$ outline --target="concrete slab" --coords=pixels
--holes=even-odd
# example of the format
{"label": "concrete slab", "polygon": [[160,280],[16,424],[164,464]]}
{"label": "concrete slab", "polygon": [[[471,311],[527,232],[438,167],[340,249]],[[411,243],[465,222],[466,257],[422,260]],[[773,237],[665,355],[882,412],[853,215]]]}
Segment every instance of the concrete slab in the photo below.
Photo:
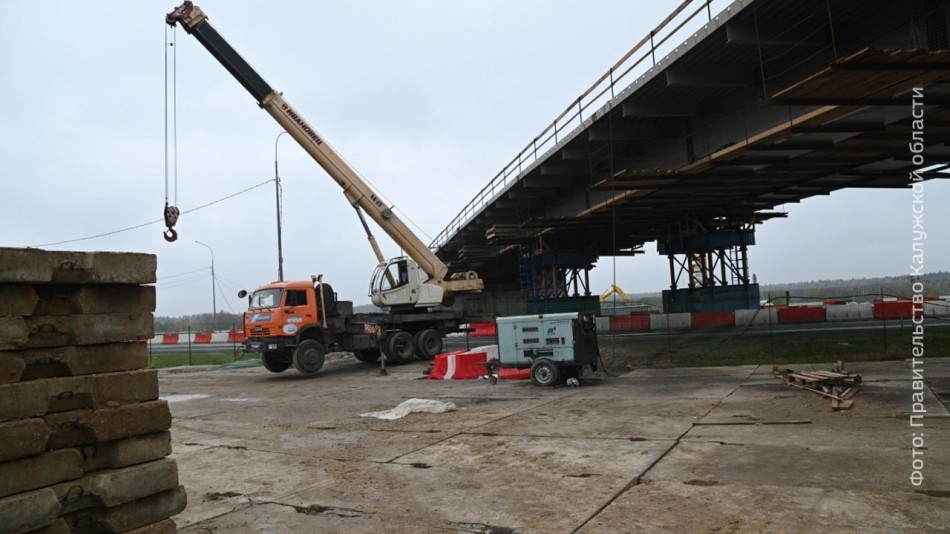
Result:
{"label": "concrete slab", "polygon": [[[365,459],[369,461],[385,462],[445,439],[453,434],[438,430],[420,431],[347,430],[341,427],[327,426],[323,423],[317,422],[301,427],[279,429],[273,425],[261,428],[254,425],[235,422],[214,421],[197,423],[183,423],[175,427],[176,443],[174,447],[175,452],[217,447],[229,449],[244,449],[268,451],[294,456],[340,460]],[[178,445],[179,440],[183,446]]]}
{"label": "concrete slab", "polygon": [[139,312],[152,312],[155,308],[155,286],[133,285],[105,285],[101,286],[9,284],[0,284],[0,317],[14,317],[87,314]]}
{"label": "concrete slab", "polygon": [[741,378],[745,378],[753,374],[762,366],[758,365],[743,365],[744,366],[721,367],[723,366],[709,367],[679,368],[665,369],[638,369],[622,375],[622,378],[652,378],[676,380],[682,377],[698,376],[699,377],[722,376],[728,376]]}
{"label": "concrete slab", "polygon": [[24,382],[0,385],[0,421],[33,417],[45,415],[49,411],[50,395],[48,384],[44,382]]}
{"label": "concrete slab", "polygon": [[140,313],[154,312],[155,306],[155,287],[142,285],[116,285],[82,286],[38,285],[33,287],[38,296],[36,307],[30,315],[47,316],[85,314]]}
{"label": "concrete slab", "polygon": [[912,460],[909,448],[859,447],[846,442],[828,446],[764,445],[741,443],[681,442],[654,468],[643,479],[653,481],[692,481],[698,485],[766,485],[826,488],[844,490],[859,488],[872,491],[899,488],[950,493],[950,479],[939,477],[940,473],[950,473],[950,450],[927,450],[924,454],[926,469],[936,476],[926,478],[920,487],[914,488],[909,481]]}
{"label": "concrete slab", "polygon": [[221,532],[309,532],[325,534],[350,534],[356,532],[410,532],[416,534],[444,534],[448,532],[470,533],[503,532],[484,524],[453,524],[433,518],[405,520],[359,510],[317,506],[304,507],[272,502],[266,502],[246,507],[212,520],[180,528],[182,534],[203,534],[214,528]]}
{"label": "concrete slab", "polygon": [[0,449],[0,462],[36,455],[46,450],[50,432],[46,422],[41,418],[32,418],[30,419],[23,419],[6,422],[0,422],[0,441],[3,445]]}
{"label": "concrete slab", "polygon": [[148,462],[160,459],[171,454],[172,450],[170,433],[165,431],[118,440],[87,445],[81,447],[83,459],[83,472],[88,473],[105,469],[119,468]]}
{"label": "concrete slab", "polygon": [[59,515],[61,505],[55,493],[49,487],[37,490],[18,494],[0,499],[0,523],[6,532],[18,534],[41,528],[54,522]]}
{"label": "concrete slab", "polygon": [[158,389],[157,370],[139,370],[134,371],[28,381],[0,385],[0,421],[41,416],[51,413],[82,409],[94,409],[110,405],[149,401],[158,399]]}
{"label": "concrete slab", "polygon": [[[926,358],[924,361],[924,365],[923,369],[925,374],[928,378],[950,378],[950,358]],[[905,362],[908,369],[910,368],[909,362]]]}
{"label": "concrete slab", "polygon": [[[345,467],[346,463],[324,460],[315,460],[264,451],[258,451],[237,447],[230,449],[218,447],[195,451],[179,452],[176,445],[172,458],[188,469],[180,469],[180,483],[187,488],[190,495],[190,504],[186,510],[175,518],[181,528],[248,506],[251,501],[260,502],[274,501],[311,487],[319,482],[328,465]],[[219,469],[223,462],[231,465],[231,469]]]}
{"label": "concrete slab", "polygon": [[[21,361],[24,367],[22,374],[22,380],[33,380],[43,378],[84,375],[141,369],[148,368],[148,346],[141,342],[114,343],[45,348],[8,352],[6,354]],[[1,359],[4,353],[0,353]]]}
{"label": "concrete slab", "polygon": [[71,534],[68,523],[63,519],[57,519],[50,524],[35,530],[30,531],[28,534]]}
{"label": "concrete slab", "polygon": [[131,341],[150,338],[154,335],[153,318],[151,312],[136,312],[132,313],[114,313],[83,315],[43,316],[32,316],[21,318],[0,318],[0,350],[8,351],[33,348],[62,347],[74,345],[88,345]]}
{"label": "concrete slab", "polygon": [[646,532],[669,533],[696,532],[740,532],[778,534],[796,532],[946,532],[950,519],[950,510],[941,499],[910,492],[788,487],[772,485],[718,484],[708,486],[689,480],[684,481],[643,483],[624,493],[577,532],[587,534],[606,532]]}
{"label": "concrete slab", "polygon": [[120,439],[163,431],[171,427],[171,417],[167,405],[163,400],[93,410],[79,410],[48,415],[43,418],[49,428],[50,435],[47,445],[50,449],[64,448]]}
{"label": "concrete slab", "polygon": [[[910,484],[913,434],[905,414],[906,379],[868,383],[849,412],[831,412],[830,403],[811,393],[790,389],[753,366],[737,368],[650,370],[575,388],[538,388],[522,383],[415,381],[424,363],[401,366],[388,377],[379,377],[375,369],[343,362],[311,380],[287,377],[256,369],[160,375],[163,394],[208,396],[171,405],[176,412],[172,437],[183,483],[192,489],[193,505],[180,516],[184,532],[261,530],[339,532],[366,531],[554,532],[701,531],[795,532],[812,530],[811,513],[819,515],[814,524],[845,531],[874,526],[880,531],[895,531],[899,516],[921,512],[905,524],[929,532],[944,513],[934,509],[950,491],[950,418],[925,419],[924,482],[918,489]],[[413,414],[397,422],[360,418],[358,413],[389,408],[410,397],[450,400],[460,409],[444,414]],[[752,422],[781,418],[811,419],[810,425],[694,426],[697,422]],[[926,402],[939,404],[939,395],[929,394]],[[834,523],[838,511],[851,522]],[[898,373],[902,364],[878,369]]]}
{"label": "concrete slab", "polygon": [[22,358],[8,353],[0,353],[0,384],[19,382],[26,365]]}
{"label": "concrete slab", "polygon": [[126,532],[126,534],[175,534],[177,531],[176,523],[171,519],[166,519],[161,521],[140,527]]}
{"label": "concrete slab", "polygon": [[[372,515],[389,518],[395,522],[449,527],[460,524],[486,524],[518,532],[563,532],[571,530],[629,484],[637,476],[637,470],[595,475],[593,463],[581,466],[575,463],[567,473],[554,461],[541,456],[529,464],[495,464],[494,460],[505,461],[495,457],[459,458],[457,463],[438,466],[423,464],[375,464],[362,462],[326,463],[314,479],[317,483],[313,487],[276,501],[302,508],[333,508],[356,511],[361,516]],[[490,443],[470,436],[468,444]]]}
{"label": "concrete slab", "polygon": [[19,284],[0,284],[0,317],[18,317],[32,314],[35,307],[39,300],[39,297],[31,285]]}
{"label": "concrete slab", "polygon": [[72,449],[64,449],[32,457],[0,463],[0,497],[41,488],[65,481],[77,479],[82,477],[82,457],[78,450]]}
{"label": "concrete slab", "polygon": [[48,385],[50,399],[50,412],[57,412],[84,409],[94,409],[112,406],[157,400],[159,396],[157,370],[136,370],[120,372],[49,379],[40,381]]}
{"label": "concrete slab", "polygon": [[110,508],[89,508],[65,515],[64,519],[68,522],[72,532],[79,533],[120,533],[153,524],[175,515],[186,507],[187,497],[184,488],[180,487]]}
{"label": "concrete slab", "polygon": [[[690,429],[695,418],[691,415],[676,417],[646,415],[636,402],[627,402],[623,400],[595,399],[565,399],[558,402],[544,405],[510,418],[501,419],[478,427],[480,433],[516,436],[521,435],[553,437],[589,437],[634,440],[675,440]],[[598,417],[591,417],[591,413],[597,413]]]}
{"label": "concrete slab", "polygon": [[153,284],[156,280],[155,275],[157,263],[156,256],[148,254],[99,252],[65,252],[34,249],[0,248],[0,282],[9,283],[107,284]]}
{"label": "concrete slab", "polygon": [[86,475],[79,479],[50,486],[62,504],[61,513],[66,514],[89,508],[111,508],[121,504],[155,495],[179,487],[177,465],[172,459],[163,459],[124,468],[100,471]]}

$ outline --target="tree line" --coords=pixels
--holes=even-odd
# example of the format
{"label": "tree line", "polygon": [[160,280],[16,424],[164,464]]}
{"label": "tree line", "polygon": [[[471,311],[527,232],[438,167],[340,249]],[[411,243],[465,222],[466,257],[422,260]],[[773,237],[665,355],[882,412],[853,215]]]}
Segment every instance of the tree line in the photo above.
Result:
{"label": "tree line", "polygon": [[229,313],[222,311],[214,315],[210,313],[197,314],[175,317],[155,316],[154,321],[155,333],[181,333],[190,331],[195,332],[218,331],[227,331],[233,328],[241,332],[243,326],[243,318],[242,314]]}

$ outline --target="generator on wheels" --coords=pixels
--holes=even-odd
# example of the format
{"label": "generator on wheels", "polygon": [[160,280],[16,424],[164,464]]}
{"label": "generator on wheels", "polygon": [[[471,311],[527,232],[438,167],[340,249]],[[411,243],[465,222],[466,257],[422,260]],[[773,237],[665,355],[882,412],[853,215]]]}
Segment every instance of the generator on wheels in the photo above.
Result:
{"label": "generator on wheels", "polygon": [[537,386],[555,386],[569,379],[578,379],[585,367],[589,366],[592,371],[596,371],[600,358],[594,314],[573,312],[565,313],[503,317],[496,318],[498,349],[498,359],[488,362],[489,376],[494,377],[498,368],[530,368],[531,382]]}

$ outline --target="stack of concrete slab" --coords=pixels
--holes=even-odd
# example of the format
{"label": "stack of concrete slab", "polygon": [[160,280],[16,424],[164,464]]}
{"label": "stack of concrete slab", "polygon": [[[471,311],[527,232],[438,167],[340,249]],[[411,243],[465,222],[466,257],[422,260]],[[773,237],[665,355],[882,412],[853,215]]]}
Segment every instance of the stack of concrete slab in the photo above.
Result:
{"label": "stack of concrete slab", "polygon": [[154,286],[156,256],[143,254],[52,252],[30,249],[0,248],[0,531],[16,533],[103,532],[168,533],[177,530],[171,517],[184,509],[187,495],[179,483],[176,463],[169,458],[171,415],[166,402],[159,400],[157,372],[145,369],[149,361],[144,340],[153,336]]}

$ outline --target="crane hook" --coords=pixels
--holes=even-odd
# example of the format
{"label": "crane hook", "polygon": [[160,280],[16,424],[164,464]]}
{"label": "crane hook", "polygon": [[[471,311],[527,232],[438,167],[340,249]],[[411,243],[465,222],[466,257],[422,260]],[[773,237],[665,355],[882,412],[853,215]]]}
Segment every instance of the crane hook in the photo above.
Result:
{"label": "crane hook", "polygon": [[177,240],[177,233],[173,228],[177,221],[180,213],[178,207],[170,206],[167,202],[164,211],[164,220],[167,227],[167,230],[163,232],[164,239],[168,242],[173,242]]}

